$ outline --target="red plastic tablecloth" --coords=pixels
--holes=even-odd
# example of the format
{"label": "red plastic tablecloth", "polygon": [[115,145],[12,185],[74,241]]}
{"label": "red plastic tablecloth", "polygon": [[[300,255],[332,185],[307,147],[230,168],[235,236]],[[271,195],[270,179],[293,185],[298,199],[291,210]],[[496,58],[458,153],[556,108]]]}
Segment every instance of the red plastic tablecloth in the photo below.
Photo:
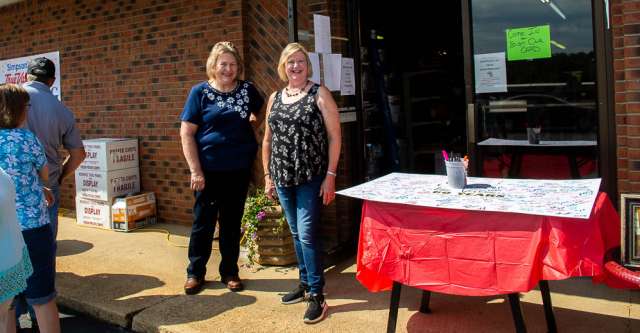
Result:
{"label": "red plastic tablecloth", "polygon": [[357,279],[371,291],[390,290],[394,281],[410,286],[441,293],[472,296],[495,295],[529,291],[541,280],[557,280],[580,276],[592,276],[596,280],[603,280],[603,258],[606,250],[620,246],[620,221],[616,211],[605,193],[599,193],[589,219],[576,219],[509,213],[445,209],[364,201],[357,262]]}

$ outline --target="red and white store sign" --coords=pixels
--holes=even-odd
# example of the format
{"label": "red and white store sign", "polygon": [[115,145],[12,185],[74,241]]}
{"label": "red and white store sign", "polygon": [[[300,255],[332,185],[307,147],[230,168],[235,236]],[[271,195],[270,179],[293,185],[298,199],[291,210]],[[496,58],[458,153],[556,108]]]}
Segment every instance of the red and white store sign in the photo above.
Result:
{"label": "red and white store sign", "polygon": [[18,58],[0,60],[0,84],[7,83],[11,83],[21,85],[27,81],[27,71],[29,60],[40,57],[45,57],[52,61],[55,65],[56,71],[55,75],[56,79],[51,89],[52,93],[61,101],[61,84],[60,61],[59,51],[55,51],[41,54],[36,54]]}

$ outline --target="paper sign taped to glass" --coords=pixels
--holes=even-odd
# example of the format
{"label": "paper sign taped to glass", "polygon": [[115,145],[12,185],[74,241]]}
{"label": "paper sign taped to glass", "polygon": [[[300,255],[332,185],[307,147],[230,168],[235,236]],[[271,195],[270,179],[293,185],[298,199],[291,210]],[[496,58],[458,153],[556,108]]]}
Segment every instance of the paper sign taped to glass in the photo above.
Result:
{"label": "paper sign taped to glass", "polygon": [[588,219],[599,190],[601,179],[544,180],[526,179],[486,178],[468,177],[466,186],[458,191],[447,185],[447,176],[416,174],[392,173],[364,184],[336,192],[338,194],[366,200],[440,208],[504,212],[573,218]]}

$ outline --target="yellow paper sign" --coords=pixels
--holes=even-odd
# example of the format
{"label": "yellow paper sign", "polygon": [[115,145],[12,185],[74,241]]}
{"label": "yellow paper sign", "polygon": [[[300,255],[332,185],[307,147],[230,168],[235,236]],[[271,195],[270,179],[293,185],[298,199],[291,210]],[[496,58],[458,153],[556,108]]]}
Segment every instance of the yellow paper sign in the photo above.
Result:
{"label": "yellow paper sign", "polygon": [[544,26],[527,27],[523,28],[509,29],[506,30],[507,49],[507,60],[509,61],[547,58],[551,58],[550,33],[550,25],[542,25]]}

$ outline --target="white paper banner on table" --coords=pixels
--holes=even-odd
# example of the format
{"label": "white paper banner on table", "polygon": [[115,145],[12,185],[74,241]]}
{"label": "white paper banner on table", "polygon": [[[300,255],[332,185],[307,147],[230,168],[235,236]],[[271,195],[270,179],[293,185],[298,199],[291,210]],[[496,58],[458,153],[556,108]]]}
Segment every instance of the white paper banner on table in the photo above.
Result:
{"label": "white paper banner on table", "polygon": [[355,83],[354,66],[354,62],[353,58],[342,58],[340,86],[341,96],[351,95],[355,95]]}
{"label": "white paper banner on table", "polygon": [[341,66],[342,68],[341,54],[323,54],[322,57],[324,80],[324,85],[331,91],[340,91]]}
{"label": "white paper banner on table", "polygon": [[331,43],[330,24],[330,20],[329,16],[326,16],[314,14],[313,16],[314,24],[315,53],[331,53]]}
{"label": "white paper banner on table", "polygon": [[310,78],[311,81],[318,84],[321,84],[320,73],[320,64],[319,55],[316,53],[309,53],[309,56],[311,64],[313,74]]}
{"label": "white paper banner on table", "polygon": [[599,190],[601,179],[555,180],[513,179],[497,178],[468,178],[468,185],[462,190],[451,189],[447,184],[447,176],[393,173],[354,187],[336,192],[342,195],[374,201],[453,209],[501,212],[588,219]]}
{"label": "white paper banner on table", "polygon": [[507,92],[507,80],[506,69],[505,52],[497,52],[499,53],[478,54],[474,55],[475,81],[475,93]]}

